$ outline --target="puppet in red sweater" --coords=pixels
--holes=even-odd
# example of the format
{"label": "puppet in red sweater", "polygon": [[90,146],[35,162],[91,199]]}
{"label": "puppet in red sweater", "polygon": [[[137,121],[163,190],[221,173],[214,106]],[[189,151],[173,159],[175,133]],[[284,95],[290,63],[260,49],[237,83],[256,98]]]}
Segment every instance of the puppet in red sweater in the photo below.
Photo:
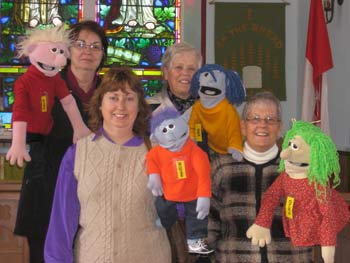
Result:
{"label": "puppet in red sweater", "polygon": [[320,245],[323,259],[325,263],[333,263],[335,251],[337,233],[345,226],[349,218],[348,208],[344,200],[334,188],[340,183],[339,174],[340,170],[337,150],[331,139],[317,127],[309,123],[301,121],[296,121],[286,135],[282,147],[280,167],[281,174],[264,194],[259,212],[255,222],[247,231],[248,238],[252,238],[252,244],[263,246],[271,242],[270,228],[275,207],[279,204],[282,197],[284,202],[283,215],[283,223],[285,235],[290,238],[293,246],[309,246]]}
{"label": "puppet in red sweater", "polygon": [[51,115],[51,111],[54,103],[54,98],[57,96],[68,116],[74,130],[74,141],[89,134],[90,130],[86,126],[83,121],[75,101],[73,97],[70,93],[64,81],[58,73],[65,64],[69,55],[68,47],[70,42],[67,31],[62,27],[56,27],[43,30],[35,29],[18,45],[19,51],[19,56],[28,56],[31,63],[26,73],[17,79],[14,85],[14,93],[15,99],[13,107],[13,114],[12,118],[13,130],[12,144],[6,156],[12,166],[17,162],[18,166],[23,166],[23,160],[30,161],[31,159],[26,149],[26,132],[34,134],[47,135],[50,131],[53,125],[53,120]]}
{"label": "puppet in red sweater", "polygon": [[186,228],[188,248],[190,253],[204,254],[208,254],[212,252],[205,243],[204,239],[207,235],[207,216],[209,212],[211,192],[210,165],[209,160],[206,153],[199,148],[199,146],[189,138],[189,129],[186,121],[175,111],[167,110],[154,115],[151,122],[151,139],[159,143],[149,151],[147,155],[147,172],[149,176],[148,187],[156,198],[156,208],[162,226],[168,229],[177,221],[177,215],[176,204],[183,203],[185,207]]}

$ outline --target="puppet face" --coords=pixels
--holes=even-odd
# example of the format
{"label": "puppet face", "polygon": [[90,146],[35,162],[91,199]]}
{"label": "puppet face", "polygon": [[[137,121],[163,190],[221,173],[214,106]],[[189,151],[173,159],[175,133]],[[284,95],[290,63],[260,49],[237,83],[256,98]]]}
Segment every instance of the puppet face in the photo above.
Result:
{"label": "puppet face", "polygon": [[29,58],[31,63],[40,71],[46,76],[51,77],[55,76],[60,70],[60,69],[66,65],[68,55],[69,55],[67,47],[63,43],[57,42],[50,42],[42,41],[31,45],[28,49],[29,51]]}
{"label": "puppet face", "polygon": [[288,174],[293,178],[299,179],[306,178],[306,173],[309,167],[310,161],[310,147],[304,140],[301,136],[296,135],[294,138],[289,141],[289,146],[281,152],[280,156],[285,162],[285,167]]}
{"label": "puppet face", "polygon": [[189,135],[189,129],[187,124],[185,120],[181,117],[176,118],[168,119],[162,122],[155,130],[153,135],[161,147],[168,149],[169,151],[176,152],[180,150],[186,142]]}
{"label": "puppet face", "polygon": [[199,79],[199,83],[200,87],[198,92],[202,105],[206,108],[211,108],[218,104],[221,100],[225,98],[225,91],[226,87],[225,80],[226,80],[225,73],[221,71],[217,70],[213,70],[212,72],[205,72],[201,73]]}

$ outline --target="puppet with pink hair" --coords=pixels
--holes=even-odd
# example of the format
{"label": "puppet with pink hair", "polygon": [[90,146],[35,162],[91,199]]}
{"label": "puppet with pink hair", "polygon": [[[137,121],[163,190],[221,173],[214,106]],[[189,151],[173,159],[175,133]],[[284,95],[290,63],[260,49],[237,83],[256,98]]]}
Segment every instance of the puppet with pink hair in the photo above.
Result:
{"label": "puppet with pink hair", "polygon": [[23,160],[30,161],[31,159],[26,149],[26,134],[44,135],[48,135],[53,125],[51,111],[54,103],[54,99],[57,95],[71,123],[74,131],[73,141],[90,134],[90,130],[85,125],[73,97],[70,93],[65,82],[60,76],[59,72],[66,64],[69,54],[68,47],[70,42],[67,31],[62,27],[56,27],[43,30],[35,29],[18,45],[19,51],[19,57],[24,56],[28,56],[31,64],[23,75],[17,79],[14,85],[14,93],[15,99],[13,107],[13,114],[12,118],[13,128],[12,144],[6,156],[6,160],[12,165],[17,162],[18,166],[23,166]]}

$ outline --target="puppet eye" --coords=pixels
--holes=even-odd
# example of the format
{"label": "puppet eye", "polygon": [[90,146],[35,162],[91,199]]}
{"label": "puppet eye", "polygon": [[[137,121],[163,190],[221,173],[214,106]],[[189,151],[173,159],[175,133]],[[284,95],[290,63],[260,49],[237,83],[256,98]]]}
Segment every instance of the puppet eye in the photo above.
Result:
{"label": "puppet eye", "polygon": [[59,52],[60,54],[64,54],[64,50],[60,49]]}
{"label": "puppet eye", "polygon": [[175,125],[173,124],[169,124],[168,126],[163,128],[162,131],[164,134],[168,133],[169,132],[175,128]]}
{"label": "puppet eye", "polygon": [[53,48],[50,50],[54,53],[56,53],[58,49],[57,48]]}
{"label": "puppet eye", "polygon": [[292,150],[298,150],[299,149],[298,145],[292,142],[289,142],[288,145]]}

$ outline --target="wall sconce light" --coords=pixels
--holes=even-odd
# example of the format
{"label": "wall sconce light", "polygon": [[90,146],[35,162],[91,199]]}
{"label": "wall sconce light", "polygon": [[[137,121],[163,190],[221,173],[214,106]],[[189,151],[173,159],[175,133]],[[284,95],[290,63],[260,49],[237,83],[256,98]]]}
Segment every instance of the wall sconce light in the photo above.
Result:
{"label": "wall sconce light", "polygon": [[[326,23],[328,24],[329,23],[333,20],[334,12],[334,4],[335,0],[323,0],[323,7],[324,7]],[[345,0],[337,0],[338,5],[342,5],[344,1]]]}

